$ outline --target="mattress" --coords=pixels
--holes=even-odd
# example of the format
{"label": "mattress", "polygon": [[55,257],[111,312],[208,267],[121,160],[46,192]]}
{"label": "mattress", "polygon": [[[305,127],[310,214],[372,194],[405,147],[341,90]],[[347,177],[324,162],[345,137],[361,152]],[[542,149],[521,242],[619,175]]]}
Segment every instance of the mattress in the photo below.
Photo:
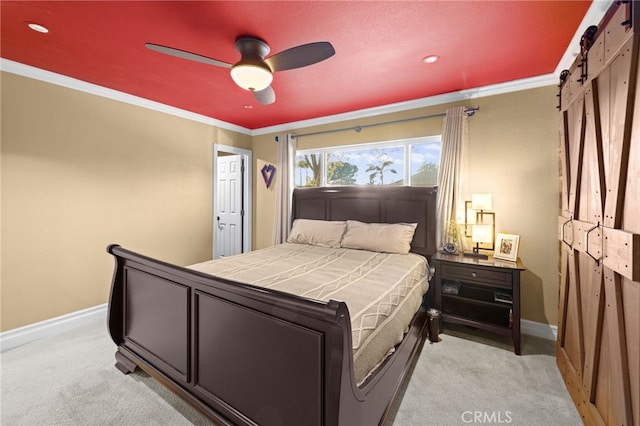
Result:
{"label": "mattress", "polygon": [[294,294],[304,297],[325,302],[331,300],[344,301],[348,307],[351,320],[355,377],[356,383],[361,384],[372,370],[376,368],[402,339],[428,288],[428,266],[425,257],[414,254],[392,254],[340,248],[331,248],[300,244],[286,243],[240,255],[222,258],[189,266],[189,268],[227,279]]}

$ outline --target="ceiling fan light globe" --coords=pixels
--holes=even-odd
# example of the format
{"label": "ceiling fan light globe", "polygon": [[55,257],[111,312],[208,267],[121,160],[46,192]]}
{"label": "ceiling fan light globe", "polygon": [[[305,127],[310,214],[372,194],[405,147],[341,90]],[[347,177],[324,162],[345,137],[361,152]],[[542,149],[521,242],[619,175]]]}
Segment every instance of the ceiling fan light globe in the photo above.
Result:
{"label": "ceiling fan light globe", "polygon": [[253,91],[260,91],[270,86],[273,79],[273,76],[270,70],[265,67],[253,64],[238,64],[231,69],[231,77],[237,85],[246,90]]}

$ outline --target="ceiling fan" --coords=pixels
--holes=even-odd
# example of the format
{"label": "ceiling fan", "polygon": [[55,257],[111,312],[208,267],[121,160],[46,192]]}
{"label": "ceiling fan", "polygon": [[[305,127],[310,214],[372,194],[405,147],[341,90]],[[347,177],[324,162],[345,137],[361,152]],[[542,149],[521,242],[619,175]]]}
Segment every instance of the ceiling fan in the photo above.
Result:
{"label": "ceiling fan", "polygon": [[265,59],[270,50],[269,46],[263,40],[249,36],[243,36],[236,39],[235,46],[241,55],[240,61],[234,64],[229,63],[190,52],[152,43],[144,44],[148,48],[163,53],[189,60],[231,69],[231,76],[235,83],[243,89],[251,91],[260,104],[267,105],[275,102],[275,93],[271,85],[273,78],[273,72],[300,68],[320,62],[334,55],[335,51],[330,42],[318,42],[301,45],[280,52]]}

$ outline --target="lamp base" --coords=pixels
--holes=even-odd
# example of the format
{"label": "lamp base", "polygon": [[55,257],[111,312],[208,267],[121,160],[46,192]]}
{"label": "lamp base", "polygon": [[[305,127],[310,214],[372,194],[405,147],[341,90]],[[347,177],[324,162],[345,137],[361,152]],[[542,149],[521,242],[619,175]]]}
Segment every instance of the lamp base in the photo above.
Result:
{"label": "lamp base", "polygon": [[473,251],[475,252],[463,252],[463,256],[466,257],[472,257],[478,259],[484,259],[484,260],[488,259],[488,255],[480,253]]}

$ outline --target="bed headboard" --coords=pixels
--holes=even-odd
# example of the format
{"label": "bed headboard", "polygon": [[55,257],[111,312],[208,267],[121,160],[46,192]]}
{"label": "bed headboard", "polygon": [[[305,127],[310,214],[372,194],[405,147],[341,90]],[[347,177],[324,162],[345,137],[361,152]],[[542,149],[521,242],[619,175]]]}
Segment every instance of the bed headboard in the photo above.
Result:
{"label": "bed headboard", "polygon": [[293,219],[300,218],[322,220],[356,220],[368,223],[400,223],[418,223],[411,246],[411,251],[429,257],[437,251],[436,242],[436,203],[437,187],[377,186],[345,186],[341,187],[300,188],[294,190],[292,203]]}

